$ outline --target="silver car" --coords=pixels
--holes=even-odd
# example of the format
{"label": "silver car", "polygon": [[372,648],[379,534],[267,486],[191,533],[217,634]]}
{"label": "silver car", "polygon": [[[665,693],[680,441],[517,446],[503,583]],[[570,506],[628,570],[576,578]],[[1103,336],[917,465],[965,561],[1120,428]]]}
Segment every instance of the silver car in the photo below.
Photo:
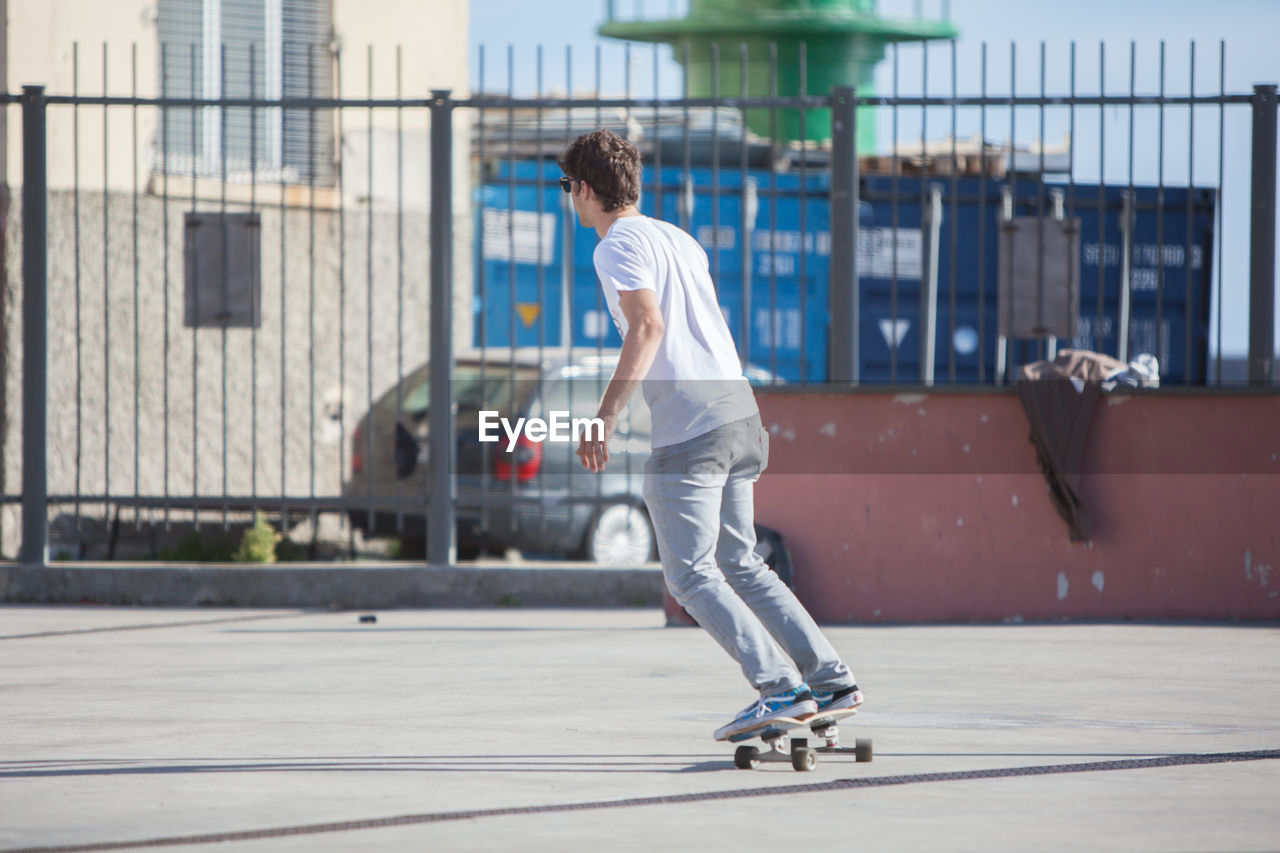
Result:
{"label": "silver car", "polygon": [[[513,424],[517,418],[549,418],[551,412],[568,412],[571,418],[592,419],[617,362],[618,350],[553,350],[490,348],[458,356],[454,370],[457,548],[461,559],[514,548],[528,554],[584,558],[601,564],[632,565],[657,558],[655,540],[642,497],[642,473],[651,448],[651,419],[641,393],[636,393],[621,417],[610,445],[611,460],[603,473],[584,471],[575,455],[576,441],[532,441],[522,434],[509,453],[507,434],[498,429],[499,442],[480,441],[480,412],[491,412]],[[406,556],[424,553],[429,472],[429,366],[423,364],[381,397],[358,424],[353,436],[352,468],[344,489],[351,522],[368,537],[399,537]],[[754,384],[778,382],[769,372],[752,366],[746,374]],[[494,415],[486,417],[493,436]]]}

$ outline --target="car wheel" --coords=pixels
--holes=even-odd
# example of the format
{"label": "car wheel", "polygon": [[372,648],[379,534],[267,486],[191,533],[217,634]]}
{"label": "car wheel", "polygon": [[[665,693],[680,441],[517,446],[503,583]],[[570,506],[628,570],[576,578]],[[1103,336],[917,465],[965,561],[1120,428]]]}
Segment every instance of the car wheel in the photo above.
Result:
{"label": "car wheel", "polygon": [[603,565],[636,565],[650,560],[654,551],[654,534],[646,514],[637,507],[626,504],[614,504],[602,510],[588,530],[585,545],[585,554],[588,559]]}

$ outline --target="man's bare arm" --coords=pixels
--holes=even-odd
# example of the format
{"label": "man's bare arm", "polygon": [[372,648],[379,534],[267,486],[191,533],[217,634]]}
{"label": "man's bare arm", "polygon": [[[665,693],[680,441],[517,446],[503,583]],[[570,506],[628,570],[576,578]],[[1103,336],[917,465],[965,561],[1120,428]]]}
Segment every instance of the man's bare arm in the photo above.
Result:
{"label": "man's bare arm", "polygon": [[665,328],[655,292],[647,289],[624,291],[619,294],[619,305],[627,321],[628,331],[621,350],[617,366],[602,399],[598,414],[605,424],[604,441],[586,441],[586,434],[581,438],[578,452],[584,467],[593,471],[602,471],[608,459],[607,443],[616,428],[618,413],[625,407],[648,372],[657,353]]}

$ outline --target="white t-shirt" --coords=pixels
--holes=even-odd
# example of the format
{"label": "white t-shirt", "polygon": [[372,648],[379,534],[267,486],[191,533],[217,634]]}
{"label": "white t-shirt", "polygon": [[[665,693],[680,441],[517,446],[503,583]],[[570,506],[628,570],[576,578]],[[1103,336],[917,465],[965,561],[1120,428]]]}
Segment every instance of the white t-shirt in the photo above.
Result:
{"label": "white t-shirt", "polygon": [[593,259],[610,313],[623,339],[627,333],[627,321],[619,306],[619,291],[652,290],[656,295],[665,327],[656,357],[641,386],[652,415],[654,449],[679,443],[759,412],[753,393],[743,373],[736,348],[716,297],[705,251],[688,233],[673,225],[644,215],[618,218],[595,249]]}

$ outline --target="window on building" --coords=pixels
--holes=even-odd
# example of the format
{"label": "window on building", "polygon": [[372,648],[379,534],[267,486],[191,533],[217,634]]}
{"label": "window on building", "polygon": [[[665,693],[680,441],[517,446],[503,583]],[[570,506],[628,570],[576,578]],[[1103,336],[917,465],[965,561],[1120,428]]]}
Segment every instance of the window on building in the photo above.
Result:
{"label": "window on building", "polygon": [[[161,97],[213,99],[260,98],[265,100],[332,98],[331,0],[158,0]],[[167,173],[248,183],[254,175],[259,182],[281,181],[296,184],[333,185],[335,173],[333,111],[303,107],[278,108],[216,107],[162,108],[155,144],[155,169]]]}

